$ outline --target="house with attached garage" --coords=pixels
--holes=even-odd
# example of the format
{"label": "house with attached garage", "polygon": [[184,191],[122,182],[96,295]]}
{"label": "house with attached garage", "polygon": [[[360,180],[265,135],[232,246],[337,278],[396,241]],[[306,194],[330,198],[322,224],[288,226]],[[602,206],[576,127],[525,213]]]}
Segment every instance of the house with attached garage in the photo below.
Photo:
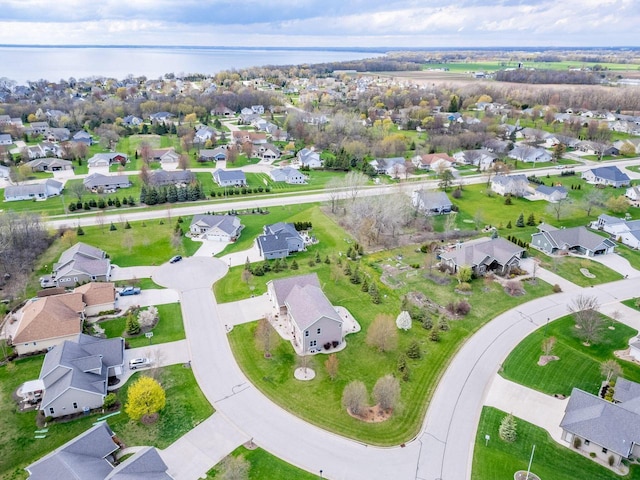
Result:
{"label": "house with attached garage", "polygon": [[632,201],[636,202],[640,201],[640,187],[636,186],[628,187],[624,195]]}
{"label": "house with attached garage", "polygon": [[11,179],[10,178],[10,173],[11,169],[8,166],[0,164],[0,179],[7,180]]}
{"label": "house with attached garage", "polygon": [[41,286],[46,287],[60,286],[67,287],[72,287],[79,284],[92,281],[108,281],[111,274],[111,264],[109,259],[104,251],[80,242],[79,242],[62,253],[58,262],[54,264],[51,276],[41,278]]}
{"label": "house with attached garage", "polygon": [[67,340],[51,349],[45,356],[39,377],[44,387],[40,409],[45,416],[58,417],[79,413],[102,407],[105,398],[110,377],[118,377],[124,373],[124,351],[125,343],[123,338],[101,339],[80,333],[74,341]]}
{"label": "house with attached garage", "polygon": [[114,193],[116,189],[123,188],[127,188],[131,186],[128,175],[115,175],[111,176],[98,173],[94,173],[89,175],[83,179],[83,184],[86,189],[96,192],[99,191],[105,192],[110,191]]}
{"label": "house with attached garage", "polygon": [[630,185],[630,178],[617,167],[615,166],[605,166],[591,169],[583,172],[581,178],[590,184],[611,186],[616,188]]}
{"label": "house with attached garage", "polygon": [[614,391],[613,402],[576,388],[572,390],[560,427],[562,428],[562,440],[566,441],[569,445],[584,454],[615,467],[619,466],[623,460],[640,457],[640,410],[638,406],[640,402],[640,384],[619,377],[616,381]]}
{"label": "house with attached garage", "polygon": [[227,170],[219,169],[213,172],[213,177],[217,184],[222,187],[227,187],[229,186],[234,187],[247,186],[246,176],[242,170]]}
{"label": "house with attached garage", "polygon": [[0,134],[0,145],[2,145],[7,146],[12,144],[13,142],[12,138],[10,134]]}
{"label": "house with attached garage", "polygon": [[238,217],[231,215],[211,215],[199,214],[194,216],[190,225],[190,232],[192,236],[214,241],[227,242],[235,241],[239,236],[243,227]]}
{"label": "house with attached garage", "polygon": [[601,214],[596,221],[591,223],[591,228],[603,231],[611,235],[612,238],[621,243],[631,248],[640,249],[640,220],[629,220],[615,217],[604,214]]}
{"label": "house with attached garage", "polygon": [[297,165],[303,167],[307,167],[311,169],[317,168],[321,168],[323,163],[318,152],[307,148],[304,148],[297,152],[296,157],[294,161]]}
{"label": "house with attached garage", "polygon": [[548,151],[542,148],[538,148],[526,145],[518,145],[508,153],[508,157],[517,160],[527,163],[547,162],[551,161],[552,157]]}
{"label": "house with attached garage", "polygon": [[535,196],[539,198],[547,201],[551,203],[556,203],[567,198],[568,196],[568,192],[565,187],[561,186],[553,186],[539,185],[535,191]]}
{"label": "house with attached garage", "polygon": [[279,222],[279,223],[264,226],[264,234],[257,237],[256,242],[261,256],[265,259],[285,258],[291,254],[305,249],[305,242],[303,238],[292,223]]}
{"label": "house with attached garage", "polygon": [[428,171],[439,171],[450,168],[455,163],[455,159],[444,153],[434,153],[432,154],[417,155],[411,158],[412,164],[418,169]]}
{"label": "house with attached garage", "polygon": [[292,343],[297,353],[303,355],[317,353],[323,350],[338,347],[344,340],[342,325],[343,321],[335,308],[323,293],[317,275],[311,274],[278,279],[267,282],[267,291],[273,306],[275,315],[285,320],[288,332],[292,338]]}
{"label": "house with attached garage", "polygon": [[149,177],[148,184],[155,187],[159,186],[174,185],[187,185],[193,182],[196,178],[192,171],[186,170],[176,170],[172,171],[162,170],[153,170],[149,172]]}
{"label": "house with attached garage", "polygon": [[71,141],[74,142],[87,144],[85,145],[90,146],[93,144],[93,140],[91,135],[87,132],[83,130],[80,130],[73,135]]}
{"label": "house with attached garage", "polygon": [[119,164],[123,165],[129,162],[129,158],[126,154],[118,152],[113,152],[111,153],[98,153],[88,159],[87,164],[90,167],[107,167],[114,164]]}
{"label": "house with attached garage", "polygon": [[32,200],[45,200],[50,197],[60,195],[63,189],[63,185],[62,183],[52,179],[48,179],[43,182],[23,185],[11,185],[6,187],[4,193],[4,200],[7,201]]}
{"label": "house with attached garage", "polygon": [[499,275],[508,275],[512,269],[519,267],[522,256],[525,250],[513,243],[503,238],[482,238],[480,239],[458,244],[453,249],[440,253],[441,262],[448,267],[451,272],[455,273],[460,266],[468,266],[472,268],[474,274],[478,276],[482,276],[489,272],[493,272]]}
{"label": "house with attached garage", "polygon": [[92,480],[135,480],[139,479],[160,480],[172,480],[172,476],[167,473],[168,468],[157,451],[154,447],[144,447],[138,450],[126,460],[119,462],[116,458],[121,446],[117,441],[115,433],[111,430],[106,422],[102,421],[95,424],[89,429],[42,458],[24,468],[29,474],[28,480],[73,479]]}
{"label": "house with attached garage", "polygon": [[547,224],[541,223],[538,227],[539,232],[532,234],[531,246],[549,255],[565,255],[569,253],[574,253],[591,257],[604,254],[613,253],[615,248],[615,243],[609,239],[590,231],[586,228],[582,226],[570,228],[557,228]]}
{"label": "house with attached garage", "polygon": [[454,153],[453,158],[459,163],[469,165],[477,166],[479,170],[485,170],[491,167],[498,157],[497,155],[486,149],[477,149],[475,150],[467,150]]}
{"label": "house with attached garage", "polygon": [[282,168],[277,168],[270,171],[269,174],[274,182],[284,182],[288,184],[307,184],[307,177],[298,170],[290,167],[284,167]]}
{"label": "house with attached garage", "polygon": [[58,171],[73,170],[72,162],[70,161],[57,158],[37,158],[26,163],[26,165],[30,167],[33,172],[51,172]]}
{"label": "house with attached garage", "polygon": [[172,148],[168,148],[164,149],[156,149],[152,150],[151,155],[151,160],[160,162],[162,164],[170,164],[177,163],[180,157],[178,153]]}
{"label": "house with attached garage", "polygon": [[375,159],[369,162],[371,166],[377,174],[385,174],[393,178],[397,178],[406,172],[406,161],[404,157],[394,157],[390,158],[381,158]]}
{"label": "house with attached garage", "polygon": [[198,160],[199,162],[216,161],[225,161],[227,158],[227,149],[222,147],[217,147],[213,149],[203,149],[199,151],[199,155]]}
{"label": "house with attached garage", "polygon": [[514,175],[495,175],[491,180],[491,190],[498,194],[503,196],[510,195],[518,197],[524,196],[529,190],[529,182],[526,175],[520,174]]}
{"label": "house with attached garage", "polygon": [[443,214],[447,214],[451,212],[453,208],[453,204],[449,199],[445,192],[439,191],[434,191],[419,189],[412,192],[412,204],[417,210],[428,215]]}

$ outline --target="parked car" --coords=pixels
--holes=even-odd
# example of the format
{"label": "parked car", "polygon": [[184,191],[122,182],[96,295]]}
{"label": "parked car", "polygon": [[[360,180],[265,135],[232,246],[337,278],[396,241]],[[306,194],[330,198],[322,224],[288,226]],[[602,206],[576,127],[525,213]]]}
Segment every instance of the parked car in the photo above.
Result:
{"label": "parked car", "polygon": [[120,290],[119,294],[120,296],[124,296],[137,295],[141,293],[141,289],[137,287],[129,286]]}
{"label": "parked car", "polygon": [[138,358],[130,360],[129,365],[130,370],[134,370],[151,366],[151,361],[150,359],[145,357],[140,357],[142,358]]}
{"label": "parked car", "polygon": [[182,260],[182,256],[178,255],[177,255],[173,257],[169,260],[169,263],[174,263],[178,262]]}

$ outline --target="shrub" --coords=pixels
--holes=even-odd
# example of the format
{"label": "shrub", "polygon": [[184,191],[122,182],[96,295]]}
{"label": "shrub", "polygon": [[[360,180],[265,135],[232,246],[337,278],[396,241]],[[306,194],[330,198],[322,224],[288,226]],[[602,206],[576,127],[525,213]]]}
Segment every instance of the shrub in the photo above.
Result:
{"label": "shrub", "polygon": [[420,359],[422,356],[422,354],[419,343],[415,340],[413,340],[410,344],[406,352],[406,356],[409,358],[414,359]]}
{"label": "shrub", "polygon": [[105,398],[103,404],[104,408],[108,409],[115,405],[117,398],[115,394],[116,393],[110,393],[105,396]]}
{"label": "shrub", "polygon": [[440,334],[438,330],[439,329],[432,329],[429,337],[432,342],[438,342],[440,339]]}
{"label": "shrub", "polygon": [[615,461],[615,459],[613,455],[610,455],[608,458],[608,464],[611,468],[614,465]]}
{"label": "shrub", "polygon": [[509,414],[502,419],[499,429],[499,435],[502,440],[510,443],[514,442],[517,438],[517,425],[513,415]]}
{"label": "shrub", "polygon": [[589,455],[591,458],[595,458],[596,457],[596,453],[594,452],[590,452]]}
{"label": "shrub", "polygon": [[429,330],[433,328],[433,322],[431,318],[427,316],[422,320],[422,324],[423,328]]}
{"label": "shrub", "polygon": [[471,308],[471,305],[465,300],[461,300],[463,301],[458,302],[456,306],[456,314],[461,316],[465,316],[466,315],[470,312]]}
{"label": "shrub", "polygon": [[580,448],[582,444],[582,440],[578,437],[574,437],[573,442],[573,446],[574,448],[578,449]]}
{"label": "shrub", "polygon": [[326,342],[323,346],[325,350],[329,350],[331,347],[331,342]]}
{"label": "shrub", "polygon": [[336,340],[335,340],[331,342],[332,347],[334,348],[338,347],[338,346],[340,342]]}
{"label": "shrub", "polygon": [[558,293],[562,292],[560,285],[556,284],[555,283],[552,289],[554,293]]}
{"label": "shrub", "polygon": [[468,292],[472,290],[472,287],[470,283],[466,282],[462,282],[456,287],[457,289],[458,290],[462,292]]}

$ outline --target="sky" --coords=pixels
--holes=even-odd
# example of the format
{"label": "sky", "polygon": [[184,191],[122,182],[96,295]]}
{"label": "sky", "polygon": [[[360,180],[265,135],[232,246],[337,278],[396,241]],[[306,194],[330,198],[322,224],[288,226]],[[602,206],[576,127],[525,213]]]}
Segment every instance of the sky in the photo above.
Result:
{"label": "sky", "polygon": [[0,44],[91,45],[149,45],[343,47],[426,47],[559,46],[639,46],[640,0],[462,0],[447,2],[443,0],[183,0],[0,0]]}

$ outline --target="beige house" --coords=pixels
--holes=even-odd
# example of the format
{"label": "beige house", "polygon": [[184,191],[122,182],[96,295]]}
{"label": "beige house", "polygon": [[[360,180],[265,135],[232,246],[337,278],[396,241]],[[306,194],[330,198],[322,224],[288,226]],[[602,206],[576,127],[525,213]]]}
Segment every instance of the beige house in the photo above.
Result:
{"label": "beige house", "polygon": [[17,353],[21,355],[47,350],[67,340],[75,339],[82,329],[83,314],[85,306],[82,293],[71,293],[58,295],[34,299],[28,302],[23,309],[16,332],[11,340]]}
{"label": "beige house", "polygon": [[283,317],[288,321],[288,327],[292,336],[292,342],[296,351],[301,354],[311,354],[337,347],[343,342],[342,321],[335,308],[323,293],[316,273],[267,281],[268,293],[278,316]]}
{"label": "beige house", "polygon": [[115,299],[116,293],[115,288],[115,284],[111,282],[91,282],[75,288],[74,292],[82,294],[85,305],[84,313],[86,317],[96,316],[103,312],[115,310]]}

